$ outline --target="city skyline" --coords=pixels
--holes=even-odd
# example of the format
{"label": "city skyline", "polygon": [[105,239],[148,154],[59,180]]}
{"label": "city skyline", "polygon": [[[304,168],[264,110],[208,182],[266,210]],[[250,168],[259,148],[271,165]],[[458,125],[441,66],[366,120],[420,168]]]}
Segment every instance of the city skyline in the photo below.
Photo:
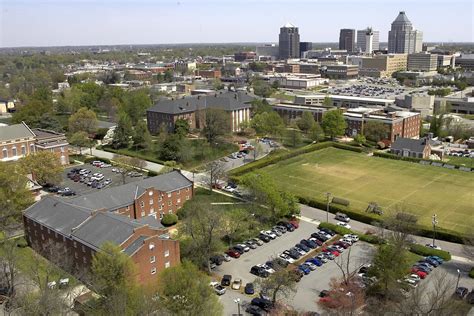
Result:
{"label": "city skyline", "polygon": [[344,0],[329,1],[325,0],[318,1],[298,0],[289,2],[285,0],[269,1],[244,0],[236,3],[230,1],[200,0],[161,1],[141,0],[135,2],[124,0],[76,0],[67,2],[56,0],[3,0],[0,4],[0,47],[108,45],[141,44],[218,43],[243,43],[278,42],[278,29],[288,21],[299,28],[301,41],[318,42],[338,42],[340,28],[347,28],[360,30],[370,26],[380,31],[380,42],[387,42],[391,22],[395,19],[399,11],[405,11],[414,27],[423,32],[423,41],[428,42],[474,42],[473,4],[468,0],[446,1],[388,1],[381,4],[373,0],[354,1]]}

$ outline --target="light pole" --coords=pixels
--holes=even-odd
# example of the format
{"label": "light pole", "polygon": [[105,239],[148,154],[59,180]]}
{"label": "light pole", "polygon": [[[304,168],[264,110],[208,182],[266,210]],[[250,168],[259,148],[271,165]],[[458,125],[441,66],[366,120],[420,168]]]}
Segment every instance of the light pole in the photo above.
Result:
{"label": "light pole", "polygon": [[351,316],[353,315],[354,307],[354,294],[352,292],[348,292],[345,294],[351,298],[351,309],[350,314]]}
{"label": "light pole", "polygon": [[326,195],[327,201],[326,216],[327,214],[326,222],[329,222],[329,210],[331,198],[331,193],[327,192]]}
{"label": "light pole", "polygon": [[438,223],[437,218],[436,220],[437,216],[435,213],[432,217],[433,231],[434,235],[433,233],[433,247],[435,247],[436,230],[436,226]]}
{"label": "light pole", "polygon": [[241,302],[240,298],[236,298],[238,299],[234,299],[234,302],[237,304],[238,308],[238,316],[239,316],[241,315],[240,310],[240,302]]}
{"label": "light pole", "polygon": [[455,290],[457,290],[457,287],[458,289],[460,279],[461,273],[459,269],[457,269],[458,277],[457,278],[456,289]]}

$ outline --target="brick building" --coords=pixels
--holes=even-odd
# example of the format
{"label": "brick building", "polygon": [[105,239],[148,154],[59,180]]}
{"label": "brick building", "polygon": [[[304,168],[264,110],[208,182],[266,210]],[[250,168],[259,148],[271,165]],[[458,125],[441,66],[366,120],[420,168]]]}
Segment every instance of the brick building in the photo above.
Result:
{"label": "brick building", "polygon": [[169,238],[167,231],[160,223],[158,217],[166,213],[175,213],[188,200],[193,197],[193,183],[176,170],[169,173],[71,199],[65,199],[47,196],[27,209],[23,215],[26,239],[31,247],[42,254],[47,255],[46,248],[53,244],[61,249],[65,249],[68,257],[72,262],[72,273],[89,269],[93,255],[108,241],[115,243],[122,249],[124,253],[130,256],[137,267],[137,279],[141,284],[155,280],[161,270],[177,265],[180,261],[179,242]]}
{"label": "brick building", "polygon": [[222,75],[220,70],[216,70],[212,69],[210,70],[197,70],[197,76],[202,76],[200,77],[205,78],[212,79],[221,78]]}
{"label": "brick building", "polygon": [[398,156],[405,157],[410,157],[428,159],[431,153],[430,138],[412,139],[400,137],[391,146],[390,152]]}
{"label": "brick building", "polygon": [[230,117],[228,130],[232,132],[240,131],[240,123],[250,120],[250,112],[251,106],[250,102],[256,98],[244,92],[221,92],[210,95],[197,95],[179,99],[161,100],[151,108],[147,110],[147,123],[150,133],[154,134],[158,133],[162,124],[167,127],[169,132],[173,132],[175,124],[178,119],[183,119],[187,120],[191,129],[202,129],[204,126],[204,120],[205,110],[211,108],[221,109],[228,113]]}
{"label": "brick building", "polygon": [[56,153],[62,165],[69,164],[68,149],[68,143],[64,134],[42,129],[30,129],[23,121],[22,123],[8,126],[0,127],[0,161],[13,161],[34,153],[38,151],[48,150]]}
{"label": "brick building", "polygon": [[390,142],[394,142],[398,137],[411,138],[419,138],[419,134],[421,118],[421,113],[404,111],[384,112],[383,110],[374,108],[355,108],[346,110],[343,114],[347,123],[346,134],[352,136],[362,133],[365,124],[371,121],[380,122],[388,126],[389,133],[387,138]]}

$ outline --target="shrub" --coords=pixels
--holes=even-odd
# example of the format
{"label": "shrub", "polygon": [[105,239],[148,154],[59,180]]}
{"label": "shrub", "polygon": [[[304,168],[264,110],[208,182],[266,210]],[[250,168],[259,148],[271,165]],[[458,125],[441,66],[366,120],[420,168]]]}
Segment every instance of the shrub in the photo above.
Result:
{"label": "shrub", "polygon": [[150,170],[148,172],[148,176],[151,177],[156,176],[159,174],[157,172]]}
{"label": "shrub", "polygon": [[386,241],[382,238],[376,235],[361,234],[359,237],[360,240],[366,242],[373,244],[384,244],[385,242]]}
{"label": "shrub", "polygon": [[161,222],[164,226],[171,226],[177,223],[178,221],[178,216],[174,214],[165,214],[162,219]]}
{"label": "shrub", "polygon": [[434,249],[417,244],[412,244],[410,247],[410,251],[416,254],[423,256],[430,256],[432,255],[437,256],[441,258],[446,261],[452,260],[451,259],[451,255],[449,252],[441,250]]}
{"label": "shrub", "polygon": [[474,267],[472,268],[471,269],[469,273],[469,277],[471,278],[474,278]]}
{"label": "shrub", "polygon": [[337,143],[333,143],[333,147],[340,149],[352,151],[360,153],[364,150],[360,147],[358,147],[346,144]]}
{"label": "shrub", "polygon": [[95,157],[96,156],[92,157],[89,157],[85,159],[84,158],[84,163],[90,163],[94,161],[101,161],[107,164],[109,164],[112,162],[109,159],[105,158]]}

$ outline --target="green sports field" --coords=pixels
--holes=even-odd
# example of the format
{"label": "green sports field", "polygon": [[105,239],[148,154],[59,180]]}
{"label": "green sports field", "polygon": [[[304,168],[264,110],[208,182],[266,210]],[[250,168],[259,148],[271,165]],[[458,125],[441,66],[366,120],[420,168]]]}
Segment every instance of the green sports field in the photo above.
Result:
{"label": "green sports field", "polygon": [[437,213],[440,227],[461,232],[467,232],[473,229],[474,221],[474,173],[460,171],[377,157],[369,157],[365,154],[338,149],[331,147],[292,158],[263,168],[258,171],[269,174],[278,184],[282,188],[300,196],[323,199],[326,192],[331,192],[335,196],[350,200],[352,208],[365,211],[369,202],[375,201],[385,210],[398,205],[402,205],[410,212],[418,215],[420,224],[431,225],[431,215]]}

